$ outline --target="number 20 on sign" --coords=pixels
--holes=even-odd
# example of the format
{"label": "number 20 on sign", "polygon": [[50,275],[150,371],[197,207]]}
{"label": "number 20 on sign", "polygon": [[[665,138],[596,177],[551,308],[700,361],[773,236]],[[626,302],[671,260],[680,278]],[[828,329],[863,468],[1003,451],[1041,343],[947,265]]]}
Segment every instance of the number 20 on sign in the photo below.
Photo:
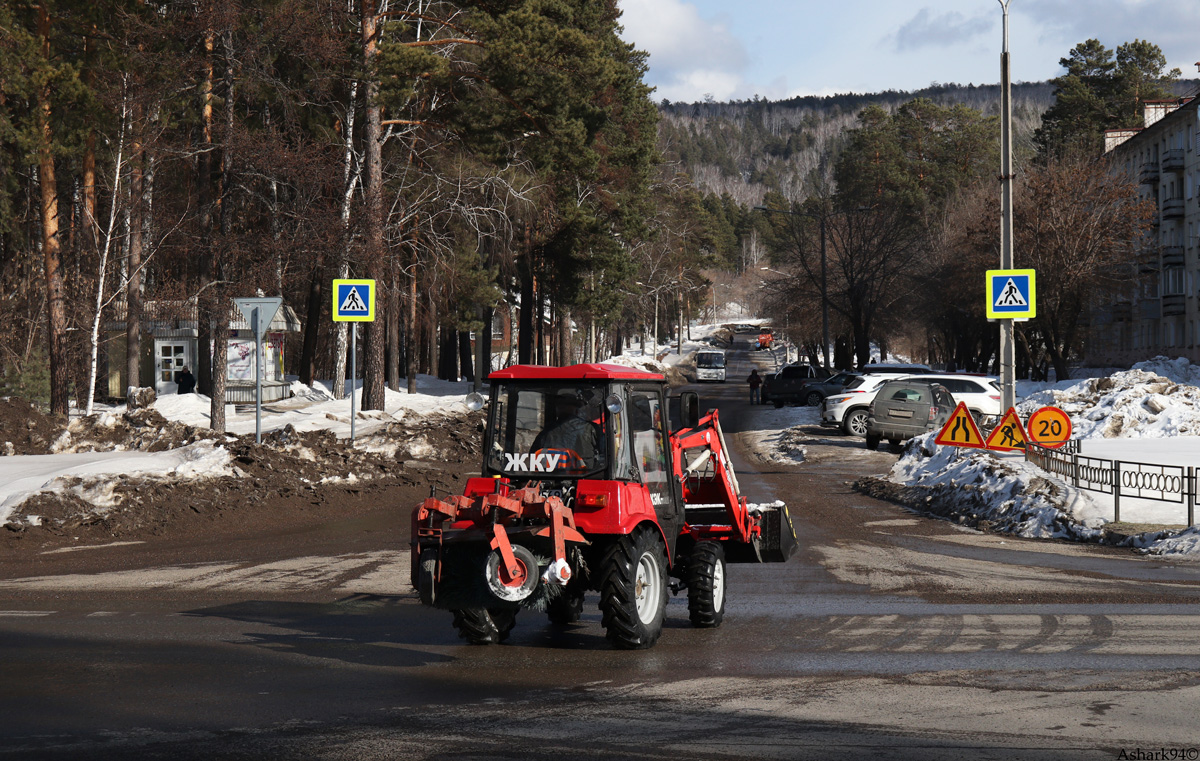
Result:
{"label": "number 20 on sign", "polygon": [[1053,407],[1043,407],[1036,411],[1029,419],[1027,426],[1027,433],[1030,439],[1041,446],[1049,448],[1061,448],[1071,438],[1072,426],[1069,416],[1059,408]]}

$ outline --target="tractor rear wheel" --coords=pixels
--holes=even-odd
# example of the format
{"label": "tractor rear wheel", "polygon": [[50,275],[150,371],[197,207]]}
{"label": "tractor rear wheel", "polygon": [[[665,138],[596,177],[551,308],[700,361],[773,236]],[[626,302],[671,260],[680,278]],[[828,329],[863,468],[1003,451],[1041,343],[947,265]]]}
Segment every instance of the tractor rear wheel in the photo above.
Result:
{"label": "tractor rear wheel", "polygon": [[515,624],[516,610],[508,609],[495,609],[473,608],[452,611],[454,616],[453,625],[458,630],[459,636],[474,645],[484,645],[500,643],[507,639]]}
{"label": "tractor rear wheel", "polygon": [[719,542],[706,541],[697,543],[690,554],[687,567],[687,580],[689,617],[693,626],[701,628],[716,628],[722,623],[725,606],[726,567],[723,548]]}
{"label": "tractor rear wheel", "polygon": [[652,526],[641,526],[630,535],[621,537],[608,548],[601,563],[601,597],[602,625],[606,631],[606,636],[618,649],[644,649],[653,646],[662,632],[667,596],[667,578],[666,551],[659,532]]}

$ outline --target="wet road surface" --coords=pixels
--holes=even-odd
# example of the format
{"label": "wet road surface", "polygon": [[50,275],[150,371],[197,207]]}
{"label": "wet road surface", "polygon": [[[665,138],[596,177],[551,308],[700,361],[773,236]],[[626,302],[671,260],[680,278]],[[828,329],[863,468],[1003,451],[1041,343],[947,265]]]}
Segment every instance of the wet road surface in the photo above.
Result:
{"label": "wet road surface", "polygon": [[[611,651],[592,595],[579,625],[560,632],[525,612],[506,645],[489,647],[462,646],[450,625],[450,614],[421,607],[407,586],[408,555],[381,525],[376,546],[346,548],[308,540],[299,551],[245,560],[234,549],[181,563],[140,562],[129,548],[99,549],[86,572],[18,574],[0,580],[0,758],[557,759],[1118,758],[1121,751],[1176,748],[1184,759],[1200,742],[1194,708],[1200,698],[1200,565],[1140,558],[1121,550],[982,534],[856,494],[847,482],[888,468],[896,455],[865,450],[860,441],[813,427],[806,463],[786,467],[735,451],[740,483],[752,502],[781,498],[790,504],[802,548],[788,564],[730,566],[726,623],[714,631],[689,626],[685,598],[671,600],[665,633],[652,651]],[[767,356],[746,352],[742,335],[725,385],[702,386],[703,399],[718,401],[731,443],[771,417],[773,409],[746,405],[743,377]]]}

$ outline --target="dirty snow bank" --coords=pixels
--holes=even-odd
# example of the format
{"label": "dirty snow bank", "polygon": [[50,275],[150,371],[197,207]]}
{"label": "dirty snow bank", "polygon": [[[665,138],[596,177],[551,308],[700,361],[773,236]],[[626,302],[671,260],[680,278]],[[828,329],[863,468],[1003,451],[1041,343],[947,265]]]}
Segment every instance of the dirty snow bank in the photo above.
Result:
{"label": "dirty snow bank", "polygon": [[935,433],[911,440],[902,455],[885,479],[865,479],[855,484],[860,490],[968,524],[1029,538],[1057,538],[1090,541],[1100,540],[1105,518],[1084,492],[1076,489],[1019,458],[999,458],[985,452],[960,453],[954,448],[934,444]]}
{"label": "dirty snow bank", "polygon": [[72,494],[101,509],[113,505],[112,486],[116,474],[175,481],[217,477],[234,474],[230,453],[225,447],[206,440],[167,451],[153,452],[95,452],[83,454],[58,454],[0,458],[0,525],[6,523],[10,515],[30,496],[41,493]]}
{"label": "dirty snow bank", "polygon": [[1146,554],[1200,558],[1200,527],[1156,531],[1130,537],[1106,532],[1108,509],[1097,505],[1086,491],[1075,488],[1017,456],[998,456],[990,452],[942,447],[934,444],[935,433],[909,441],[902,456],[884,479],[864,478],[853,484],[857,491],[975,527],[1030,538],[1050,538],[1100,542],[1132,547]]}

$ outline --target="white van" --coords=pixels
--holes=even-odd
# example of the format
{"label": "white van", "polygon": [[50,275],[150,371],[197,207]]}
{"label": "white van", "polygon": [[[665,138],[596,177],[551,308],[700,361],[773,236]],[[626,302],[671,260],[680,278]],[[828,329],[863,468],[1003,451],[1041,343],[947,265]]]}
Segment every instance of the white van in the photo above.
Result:
{"label": "white van", "polygon": [[700,351],[695,354],[696,378],[698,382],[711,381],[722,383],[726,381],[726,364],[724,351]]}

